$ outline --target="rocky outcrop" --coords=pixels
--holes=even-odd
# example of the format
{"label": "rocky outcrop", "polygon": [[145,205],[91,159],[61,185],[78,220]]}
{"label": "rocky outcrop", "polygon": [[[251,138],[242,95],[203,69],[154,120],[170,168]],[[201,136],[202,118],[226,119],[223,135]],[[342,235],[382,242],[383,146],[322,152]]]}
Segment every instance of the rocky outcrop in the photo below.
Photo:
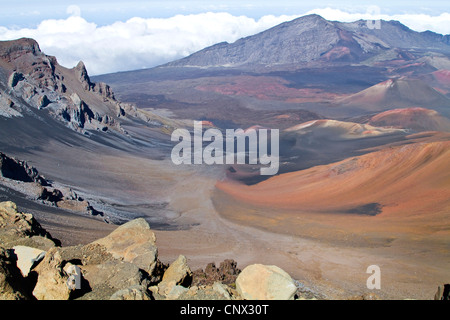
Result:
{"label": "rocky outcrop", "polygon": [[78,61],[80,62],[75,66],[74,70],[76,75],[78,79],[82,84],[84,89],[88,91],[90,91],[93,87],[93,85],[91,81],[90,80],[88,73],[84,64],[82,61]]}
{"label": "rocky outcrop", "polygon": [[13,41],[3,41],[0,45],[0,57],[14,69],[9,79],[9,84],[13,89],[18,83],[18,82],[23,80],[29,84],[34,84],[36,88],[42,89],[49,88],[56,91],[62,92],[62,83],[60,77],[55,73],[55,69],[57,62],[55,58],[51,56],[44,55],[41,51],[38,44],[35,40],[27,38],[24,38]]}
{"label": "rocky outcrop", "polygon": [[9,244],[16,243],[22,238],[31,238],[35,236],[46,238],[52,241],[50,234],[44,229],[41,226],[31,214],[22,213],[17,210],[17,205],[14,203],[9,201],[0,203],[0,239],[2,244]]}
{"label": "rocky outcrop", "polygon": [[141,110],[132,105],[116,100],[114,93],[110,86],[104,82],[95,83],[91,81],[86,67],[81,60],[74,68],[69,69],[60,65],[55,57],[44,54],[35,40],[26,38],[9,41],[0,41],[0,82],[7,84],[0,89],[0,117],[22,117],[27,114],[35,114],[42,122],[46,118],[39,115],[49,115],[69,128],[90,137],[94,132],[103,133],[114,131],[119,134],[130,135],[120,125],[125,122],[146,121],[151,128],[160,127],[164,134],[167,134],[163,123],[172,123],[173,121],[156,115],[149,111]]}
{"label": "rocky outcrop", "polygon": [[268,266],[259,264],[255,264],[247,267],[241,272],[236,281],[236,288],[239,294],[246,300],[293,300],[297,289],[293,279],[283,270],[276,266]]}
{"label": "rocky outcrop", "polygon": [[[92,83],[84,64],[81,60],[73,69],[67,69],[59,65],[55,57],[46,55],[41,51],[36,41],[32,39],[23,38],[18,40],[10,41],[0,41],[0,57],[9,70],[5,70],[9,76],[6,80],[11,95],[23,100],[30,106],[39,109],[45,109],[57,119],[66,123],[68,127],[83,133],[85,129],[96,129],[101,130],[106,124],[101,125],[95,121],[94,114],[98,113],[102,117],[107,116],[114,117],[116,101],[110,87],[104,83],[98,84]],[[120,126],[116,125],[108,127],[120,130]],[[78,101],[73,101],[74,94],[78,97]],[[90,106],[85,100],[88,98]],[[87,128],[85,123],[91,124]]]}
{"label": "rocky outcrop", "polygon": [[212,285],[217,282],[219,282],[228,285],[233,285],[236,281],[237,277],[241,271],[241,270],[237,268],[237,264],[233,259],[229,259],[220,263],[219,268],[216,267],[214,263],[209,263],[204,270],[200,269],[193,272],[192,279],[192,286]]}
{"label": "rocky outcrop", "polygon": [[24,182],[35,182],[39,184],[44,186],[48,184],[45,178],[39,175],[38,171],[33,167],[28,165],[26,161],[21,161],[17,159],[12,158],[1,152],[0,153],[0,173],[3,177]]}
{"label": "rocky outcrop", "polygon": [[58,240],[52,238],[50,234],[41,226],[31,214],[22,213],[17,210],[17,205],[14,203],[9,201],[7,202],[0,202],[0,242],[3,247],[11,249],[15,246],[25,246],[46,251],[60,243]]}
{"label": "rocky outcrop", "polygon": [[99,82],[94,84],[93,91],[98,93],[103,97],[107,99],[116,100],[113,92],[110,86],[103,82]]}
{"label": "rocky outcrop", "polygon": [[0,179],[0,182],[8,187],[20,192],[32,199],[41,203],[62,208],[68,210],[88,214],[94,216],[99,216],[104,217],[104,222],[110,222],[103,212],[97,210],[86,200],[79,196],[71,189],[67,187],[61,186],[61,190],[54,187],[40,174],[37,169],[27,164],[27,162],[10,157],[0,151],[0,176],[7,179]]}
{"label": "rocky outcrop", "polygon": [[57,189],[54,189],[51,191],[46,188],[42,188],[41,190],[42,190],[38,198],[38,200],[42,200],[47,201],[54,203],[61,201],[63,199],[63,195],[61,191]]}

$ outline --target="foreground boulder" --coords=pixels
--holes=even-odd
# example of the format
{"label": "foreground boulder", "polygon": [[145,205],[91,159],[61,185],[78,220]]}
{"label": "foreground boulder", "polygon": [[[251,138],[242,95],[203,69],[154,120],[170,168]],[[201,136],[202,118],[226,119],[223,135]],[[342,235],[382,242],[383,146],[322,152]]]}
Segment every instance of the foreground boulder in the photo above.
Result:
{"label": "foreground boulder", "polygon": [[10,201],[5,202],[0,202],[0,242],[4,248],[11,248],[16,245],[21,245],[33,247],[45,250],[55,246],[55,242],[50,235],[36,220],[33,215],[19,212],[16,204]]}
{"label": "foreground boulder", "polygon": [[68,285],[68,281],[69,277],[63,269],[63,260],[60,252],[60,248],[53,248],[47,253],[43,261],[42,260],[35,269],[38,275],[37,283],[33,291],[34,297],[39,300],[68,300],[72,291]]}
{"label": "foreground boulder", "polygon": [[16,261],[11,251],[0,247],[0,300],[19,300],[28,298],[26,293],[25,283],[23,278],[19,270],[16,266]]}
{"label": "foreground boulder", "polygon": [[187,264],[187,260],[185,256],[181,255],[165,270],[162,280],[158,285],[158,293],[163,296],[170,300],[175,300],[185,292],[189,289],[185,289],[190,285],[192,277],[192,272]]}
{"label": "foreground boulder", "polygon": [[105,247],[108,252],[111,253],[114,258],[132,263],[149,274],[152,274],[157,264],[157,257],[156,236],[151,230],[149,225],[144,219],[140,218],[131,221],[119,227],[107,236],[94,242],[94,244],[99,244]]}
{"label": "foreground boulder", "polygon": [[30,247],[24,246],[18,246],[13,247],[14,253],[17,258],[17,266],[20,270],[23,276],[27,277],[34,265],[41,261],[44,257],[46,252],[42,250]]}
{"label": "foreground boulder", "polygon": [[241,297],[247,300],[293,300],[297,289],[293,280],[287,273],[278,267],[274,266],[268,266],[259,264],[255,264],[247,267],[241,272],[236,281],[236,288]]}
{"label": "foreground boulder", "polygon": [[176,284],[185,285],[189,284],[192,273],[188,265],[187,264],[187,260],[185,256],[181,255],[168,267],[168,268],[165,272],[163,277],[162,282],[166,282],[168,283],[173,281]]}
{"label": "foreground boulder", "polygon": [[87,293],[83,295],[80,299],[87,300],[107,300],[111,299],[116,300],[127,300],[132,298],[137,299],[139,297],[145,298],[148,296],[146,290],[148,283],[144,275],[137,266],[131,263],[114,259],[101,264],[82,266],[81,269],[83,276],[83,278],[87,280],[89,288]]}

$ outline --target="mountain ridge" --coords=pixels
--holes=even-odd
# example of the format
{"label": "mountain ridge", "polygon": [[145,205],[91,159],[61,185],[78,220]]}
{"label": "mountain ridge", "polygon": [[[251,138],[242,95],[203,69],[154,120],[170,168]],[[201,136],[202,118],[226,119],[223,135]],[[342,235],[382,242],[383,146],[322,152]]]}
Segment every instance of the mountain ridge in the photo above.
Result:
{"label": "mountain ridge", "polygon": [[393,48],[437,50],[441,52],[450,53],[450,35],[441,35],[430,31],[422,32],[417,32],[394,20],[389,21],[381,20],[381,29],[368,29],[367,21],[361,20],[353,22],[347,22],[329,21],[316,14],[311,14],[278,25],[254,35],[239,39],[232,43],[222,42],[203,49],[184,58],[166,64],[161,67],[189,66],[196,67],[253,67],[257,65],[272,66],[270,65],[306,64],[320,60],[324,58],[338,62],[358,62]]}
{"label": "mountain ridge", "polygon": [[73,130],[90,136],[90,131],[105,131],[112,130],[119,134],[128,135],[127,131],[122,128],[122,124],[128,124],[132,122],[144,122],[151,126],[163,127],[169,120],[146,111],[138,109],[134,105],[117,100],[110,86],[103,82],[93,82],[90,77],[84,64],[81,60],[74,68],[67,68],[59,64],[56,57],[48,55],[42,52],[37,41],[30,38],[21,38],[16,40],[0,41],[0,115],[7,117],[20,117],[26,114],[32,114],[34,109],[46,111],[55,119],[63,123]]}

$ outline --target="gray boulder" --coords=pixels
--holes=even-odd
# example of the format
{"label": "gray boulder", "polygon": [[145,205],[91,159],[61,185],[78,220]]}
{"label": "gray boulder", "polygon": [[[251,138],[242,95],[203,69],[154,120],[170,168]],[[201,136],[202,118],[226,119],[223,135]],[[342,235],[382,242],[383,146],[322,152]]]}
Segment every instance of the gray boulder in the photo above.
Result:
{"label": "gray boulder", "polygon": [[[137,297],[139,294],[129,287],[137,286],[146,288],[148,285],[144,275],[136,265],[128,262],[116,260],[111,260],[101,264],[81,266],[81,270],[84,278],[89,284],[89,292],[80,297],[81,300],[102,300],[117,299],[121,296],[125,298],[134,295]],[[129,289],[134,292],[126,292],[121,290],[127,290]]]}
{"label": "gray boulder", "polygon": [[187,263],[186,256],[180,255],[168,268],[165,272],[163,277],[162,282],[163,283],[175,282],[175,284],[187,285],[192,275],[192,273]]}
{"label": "gray boulder", "polygon": [[152,274],[157,264],[157,259],[158,251],[156,245],[156,236],[151,230],[149,225],[144,219],[140,218],[131,221],[119,227],[107,236],[92,243],[99,244],[105,247],[107,251],[115,258],[132,263],[149,274]]}
{"label": "gray boulder", "polygon": [[276,266],[270,266],[258,264],[254,264],[246,267],[239,275],[236,281],[236,288],[241,297],[247,300],[293,300],[297,289],[293,280],[285,271]]}

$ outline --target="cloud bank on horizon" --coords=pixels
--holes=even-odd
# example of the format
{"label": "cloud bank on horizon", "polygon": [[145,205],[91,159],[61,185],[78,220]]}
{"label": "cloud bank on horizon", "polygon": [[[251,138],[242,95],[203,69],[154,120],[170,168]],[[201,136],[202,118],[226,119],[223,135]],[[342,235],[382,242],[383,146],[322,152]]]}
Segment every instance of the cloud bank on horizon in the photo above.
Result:
{"label": "cloud bank on horizon", "polygon": [[[60,64],[69,67],[75,66],[82,59],[91,75],[154,67],[186,56],[213,44],[225,41],[233,42],[243,37],[258,33],[283,22],[297,18],[302,15],[266,15],[258,19],[242,16],[237,16],[224,12],[212,12],[184,15],[178,15],[168,18],[145,18],[135,17],[123,22],[119,21],[101,27],[95,23],[89,22],[82,17],[80,8],[72,5],[67,8],[68,18],[43,20],[36,28],[9,28],[0,26],[0,40],[9,40],[25,37],[33,38],[38,41],[42,50],[47,54],[56,56]],[[428,30],[443,34],[450,34],[450,13],[445,12],[437,16],[418,14],[373,15],[368,13],[351,13],[338,9],[325,8],[312,10],[304,14],[317,13],[326,19],[347,22],[368,19],[398,20],[413,30],[420,31]]]}

